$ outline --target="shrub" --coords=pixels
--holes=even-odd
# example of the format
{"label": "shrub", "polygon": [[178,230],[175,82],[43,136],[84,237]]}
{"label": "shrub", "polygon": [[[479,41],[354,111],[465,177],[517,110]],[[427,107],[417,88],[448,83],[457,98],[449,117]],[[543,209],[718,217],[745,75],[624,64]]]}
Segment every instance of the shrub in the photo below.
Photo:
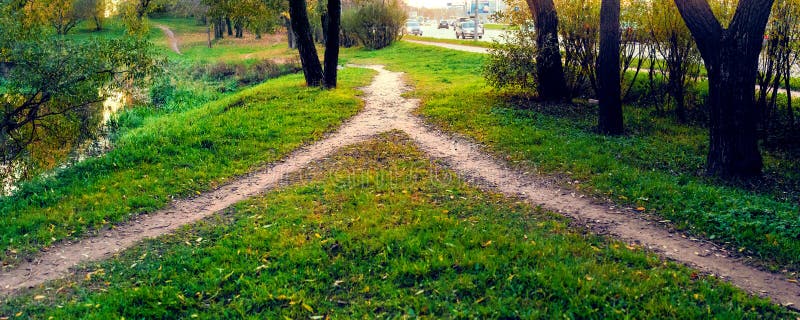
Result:
{"label": "shrub", "polygon": [[520,28],[513,33],[506,36],[503,42],[495,42],[490,52],[490,56],[484,66],[483,74],[488,84],[496,88],[508,90],[513,93],[522,95],[535,92],[536,86],[535,58],[536,50],[535,34],[528,29]]}
{"label": "shrub", "polygon": [[223,80],[228,78],[236,74],[236,66],[225,62],[219,62],[207,68],[206,74],[210,79],[217,80]]}
{"label": "shrub", "polygon": [[384,1],[368,0],[352,9],[344,11],[342,15],[342,30],[346,37],[353,38],[357,38],[361,44],[370,49],[380,49],[386,47],[399,38],[406,16],[405,12],[400,6],[397,0],[391,0],[387,5]]}
{"label": "shrub", "polygon": [[171,99],[175,92],[176,88],[168,75],[164,75],[154,80],[149,92],[150,98],[153,105],[158,106],[162,106],[168,102]]}

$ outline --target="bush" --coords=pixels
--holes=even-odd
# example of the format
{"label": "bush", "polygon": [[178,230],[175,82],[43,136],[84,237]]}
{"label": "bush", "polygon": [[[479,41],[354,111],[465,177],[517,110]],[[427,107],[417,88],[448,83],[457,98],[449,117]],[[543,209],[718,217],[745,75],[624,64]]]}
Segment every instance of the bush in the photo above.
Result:
{"label": "bush", "polygon": [[403,28],[406,15],[404,11],[400,6],[397,0],[393,0],[386,4],[382,1],[373,0],[369,0],[356,7],[345,11],[342,15],[342,30],[346,38],[357,38],[361,44],[370,49],[380,49],[386,47],[399,38],[401,29]]}
{"label": "bush", "polygon": [[152,104],[156,106],[162,106],[168,102],[174,94],[176,89],[175,85],[172,83],[171,79],[167,74],[155,79],[150,89],[149,93]]}
{"label": "bush", "polygon": [[265,80],[300,71],[301,69],[299,62],[295,60],[291,60],[280,64],[268,59],[265,59],[252,64],[242,62],[236,63],[219,62],[213,65],[205,67],[195,67],[192,73],[195,78],[199,79],[204,78],[222,83],[218,91],[223,92],[235,91],[236,87],[240,85],[251,85],[261,82]]}
{"label": "bush", "polygon": [[526,95],[526,94],[535,92],[536,86],[536,76],[535,61],[536,49],[535,34],[531,31],[522,28],[517,30],[512,34],[507,35],[502,43],[498,42],[494,43],[487,61],[484,66],[483,74],[488,84],[496,88],[508,90],[514,93]]}

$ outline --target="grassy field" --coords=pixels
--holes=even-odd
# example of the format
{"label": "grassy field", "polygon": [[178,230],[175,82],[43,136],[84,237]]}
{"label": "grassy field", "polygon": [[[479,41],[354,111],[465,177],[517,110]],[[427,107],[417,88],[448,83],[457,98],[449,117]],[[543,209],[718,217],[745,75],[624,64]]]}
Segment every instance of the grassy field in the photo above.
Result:
{"label": "grassy field", "polygon": [[485,144],[492,150],[527,170],[561,176],[574,189],[658,215],[662,220],[671,220],[675,227],[716,241],[775,270],[800,270],[800,222],[797,218],[800,162],[777,154],[765,153],[767,179],[754,186],[739,186],[725,184],[703,176],[703,169],[707,147],[706,129],[690,126],[676,125],[672,120],[657,116],[650,109],[627,106],[625,112],[628,135],[620,137],[605,137],[594,132],[596,110],[592,106],[550,105],[532,104],[526,101],[508,102],[485,85],[480,70],[485,56],[407,43],[399,43],[379,52],[347,51],[346,55],[350,61],[388,64],[390,69],[404,71],[417,89],[412,94],[422,99],[421,114],[446,130],[463,133]]}
{"label": "grassy field", "polygon": [[340,89],[331,91],[304,88],[302,75],[294,75],[277,79],[192,110],[173,114],[168,117],[153,117],[128,121],[137,123],[138,127],[130,130],[118,138],[114,150],[102,157],[90,159],[53,175],[22,186],[13,196],[0,198],[0,256],[3,262],[11,264],[58,241],[82,236],[89,231],[104,228],[142,213],[158,209],[174,197],[183,197],[213,188],[226,180],[278,159],[303,144],[319,138],[359,110],[361,103],[354,88],[369,83],[371,73],[360,69],[349,69],[341,72]]}
{"label": "grassy field", "polygon": [[[23,318],[327,318],[425,317],[500,318],[794,318],[798,315],[687,268],[666,262],[640,248],[575,229],[562,217],[470,186],[426,158],[400,133],[347,149],[293,177],[288,186],[231,207],[226,212],[157,239],[148,240],[110,260],[81,266],[78,274],[0,300],[0,319]],[[152,28],[150,34],[179,71],[169,80],[175,91],[165,105],[137,107],[119,115],[113,151],[25,185],[13,196],[0,198],[0,261],[12,265],[61,240],[78,238],[164,206],[171,199],[205,191],[284,156],[301,145],[319,138],[361,108],[356,88],[369,82],[374,72],[349,67],[340,72],[339,89],[328,91],[304,88],[302,75],[288,75],[242,90],[236,85],[231,92],[214,89],[228,81],[192,77],[192,69],[225,63],[251,66],[263,58],[289,59],[293,52],[274,40],[225,39],[206,51],[203,28],[188,19],[154,19],[154,23],[168,25],[181,39],[182,56],[169,52],[160,29]],[[775,269],[800,270],[800,250],[797,197],[798,161],[767,153],[768,180],[760,188],[725,185],[701,176],[707,136],[702,128],[677,125],[642,108],[626,107],[629,136],[608,138],[593,133],[594,110],[587,106],[546,106],[508,101],[487,88],[480,73],[485,56],[400,42],[382,51],[343,50],[343,62],[380,63],[405,72],[416,90],[408,94],[422,99],[421,114],[447,130],[466,134],[522,168],[561,177],[577,190],[653,213],[690,232],[714,239]],[[116,36],[113,24],[105,36]],[[78,36],[99,36],[78,30]]]}
{"label": "grassy field", "polygon": [[572,230],[564,218],[471,187],[427,160],[401,135],[386,135],[382,140],[351,147],[294,178],[295,184],[234,206],[221,216],[211,218],[174,234],[144,243],[107,262],[85,266],[78,276],[53,283],[0,303],[0,317],[132,319],[143,318],[300,318],[325,319],[402,317],[507,318],[788,318],[793,316],[781,308],[751,297],[713,278],[697,275],[695,271],[665,262],[637,247]]}

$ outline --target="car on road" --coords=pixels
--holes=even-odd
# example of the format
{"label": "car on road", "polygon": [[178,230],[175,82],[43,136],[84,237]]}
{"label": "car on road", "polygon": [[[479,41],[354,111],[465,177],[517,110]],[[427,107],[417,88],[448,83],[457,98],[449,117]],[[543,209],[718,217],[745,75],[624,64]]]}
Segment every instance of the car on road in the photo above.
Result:
{"label": "car on road", "polygon": [[456,38],[466,39],[467,37],[472,38],[476,38],[481,39],[484,34],[484,30],[483,26],[479,24],[476,29],[476,25],[474,21],[464,21],[456,23],[455,32]]}
{"label": "car on road", "polygon": [[407,21],[406,23],[405,30],[405,34],[411,34],[415,35],[422,36],[422,31],[419,22],[415,21]]}
{"label": "car on road", "polygon": [[442,20],[440,21],[439,21],[437,29],[443,29],[441,28],[448,29],[449,29],[450,23],[446,20]]}

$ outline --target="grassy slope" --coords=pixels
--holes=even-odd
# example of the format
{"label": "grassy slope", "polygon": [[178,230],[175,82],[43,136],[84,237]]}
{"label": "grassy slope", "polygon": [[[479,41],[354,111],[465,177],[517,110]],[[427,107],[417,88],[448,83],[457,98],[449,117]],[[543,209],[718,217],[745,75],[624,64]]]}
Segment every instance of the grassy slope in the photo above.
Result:
{"label": "grassy slope", "polygon": [[[593,133],[594,112],[579,106],[541,106],[534,110],[521,110],[493,95],[481,77],[482,55],[404,43],[400,43],[380,52],[346,51],[350,61],[385,63],[392,69],[405,71],[417,89],[414,94],[422,99],[423,105],[420,112],[430,120],[449,130],[467,134],[507,157],[512,161],[545,173],[564,174],[571,180],[579,180],[573,187],[632,206],[645,208],[673,221],[677,227],[723,242],[741,252],[753,255],[765,261],[773,269],[800,269],[800,220],[797,215],[798,205],[769,192],[758,194],[740,188],[721,185],[702,176],[707,144],[707,131],[696,127],[675,125],[668,120],[652,117],[649,111],[636,108],[626,108],[626,122],[631,135],[620,137],[606,137]],[[766,154],[766,171],[779,178],[796,182],[797,163]]]}
{"label": "grassy slope", "polygon": [[401,137],[388,135],[388,141],[372,142],[349,148],[301,177],[296,185],[238,204],[225,215],[212,218],[176,234],[148,241],[107,262],[88,266],[78,279],[61,280],[0,304],[0,315],[43,318],[201,318],[367,318],[388,317],[541,318],[772,318],[791,317],[785,311],[712,278],[698,277],[692,270],[662,261],[640,249],[571,230],[564,219],[466,185],[449,172],[437,168]]}
{"label": "grassy slope", "polygon": [[152,211],[164,206],[172,197],[182,197],[213,188],[228,179],[280,158],[302,144],[321,137],[359,109],[361,103],[354,88],[369,83],[371,71],[350,68],[341,72],[340,89],[331,91],[304,88],[301,75],[294,75],[271,81],[196,109],[165,117],[150,118],[140,128],[129,131],[119,138],[114,150],[102,157],[88,160],[45,179],[24,186],[13,196],[0,198],[0,256],[4,262],[11,263],[59,240],[83,236],[89,230],[103,228],[141,213]]}

